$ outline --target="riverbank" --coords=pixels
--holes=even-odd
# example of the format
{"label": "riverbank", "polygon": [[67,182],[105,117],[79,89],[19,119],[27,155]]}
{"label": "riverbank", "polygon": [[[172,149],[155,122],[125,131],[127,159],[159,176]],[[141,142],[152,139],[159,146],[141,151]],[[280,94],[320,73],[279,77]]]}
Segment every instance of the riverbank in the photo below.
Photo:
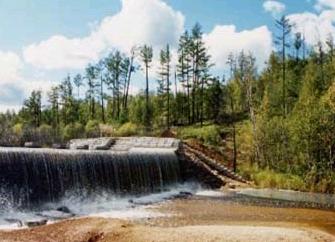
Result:
{"label": "riverbank", "polygon": [[292,207],[285,203],[266,206],[262,203],[247,203],[237,199],[231,199],[221,192],[207,191],[191,197],[167,201],[149,208],[150,211],[159,212],[165,215],[161,217],[129,220],[121,220],[101,218],[85,218],[70,220],[31,229],[5,232],[0,232],[0,240],[6,242],[61,242],[78,242],[141,241],[243,241],[335,241],[335,210],[325,210],[306,208]]}

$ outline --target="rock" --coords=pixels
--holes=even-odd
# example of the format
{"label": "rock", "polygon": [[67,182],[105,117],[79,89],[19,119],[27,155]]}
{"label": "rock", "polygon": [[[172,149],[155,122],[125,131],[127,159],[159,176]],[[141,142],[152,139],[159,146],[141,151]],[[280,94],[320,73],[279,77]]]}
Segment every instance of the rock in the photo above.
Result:
{"label": "rock", "polygon": [[56,210],[64,213],[73,214],[69,208],[65,206],[62,206],[56,209]]}
{"label": "rock", "polygon": [[70,212],[71,213],[69,213],[57,210],[51,210],[49,211],[44,211],[40,213],[37,213],[38,216],[46,218],[50,220],[56,220],[67,219],[75,216],[76,215]]}
{"label": "rock", "polygon": [[41,145],[37,142],[25,142],[24,147],[29,148],[41,148]]}
{"label": "rock", "polygon": [[18,219],[14,219],[6,218],[5,221],[13,224],[17,224],[19,226],[17,227],[22,227],[23,226],[23,222],[22,221]]}
{"label": "rock", "polygon": [[97,139],[91,144],[90,149],[95,150],[109,150],[111,147],[115,142],[115,140],[111,138],[100,138],[102,139]]}
{"label": "rock", "polygon": [[43,220],[33,221],[28,221],[24,222],[25,225],[30,228],[33,227],[42,226],[47,224],[48,220],[46,219],[41,219]]}
{"label": "rock", "polygon": [[89,145],[85,144],[81,145],[77,145],[76,148],[78,150],[88,150],[89,149]]}
{"label": "rock", "polygon": [[184,199],[189,197],[193,195],[192,193],[188,192],[181,191],[179,194],[173,196],[172,198],[175,199]]}
{"label": "rock", "polygon": [[232,189],[236,189],[236,185],[234,184],[229,183],[228,186],[228,188]]}
{"label": "rock", "polygon": [[62,144],[56,143],[52,145],[52,148],[55,149],[66,149],[67,148],[65,144]]}

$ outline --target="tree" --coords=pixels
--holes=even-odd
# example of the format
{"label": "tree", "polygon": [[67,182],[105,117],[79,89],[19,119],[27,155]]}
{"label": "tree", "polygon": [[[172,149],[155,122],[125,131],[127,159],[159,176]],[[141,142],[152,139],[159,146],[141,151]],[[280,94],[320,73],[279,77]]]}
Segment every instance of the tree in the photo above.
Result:
{"label": "tree", "polygon": [[104,78],[104,68],[105,64],[103,60],[102,60],[100,61],[99,61],[95,68],[96,68],[97,74],[99,77],[100,75],[100,85],[99,83],[100,88],[100,92],[101,108],[101,119],[104,124],[105,122],[105,108],[104,101],[105,97],[104,88],[104,83],[107,81]]}
{"label": "tree", "polygon": [[56,86],[52,87],[50,92],[48,92],[48,101],[49,101],[51,105],[52,119],[52,126],[57,132],[58,130],[60,121],[59,118],[59,86]]}
{"label": "tree", "polygon": [[95,100],[97,84],[96,81],[97,76],[97,72],[96,67],[90,64],[85,70],[86,74],[85,73],[85,78],[87,81],[87,83],[88,89],[86,93],[87,99],[89,103],[89,115],[92,120],[93,118],[94,120],[96,111],[95,108]]}
{"label": "tree", "polygon": [[186,91],[187,101],[185,107],[187,118],[188,124],[191,124],[191,111],[190,90],[191,86],[190,81],[190,74],[191,70],[190,57],[190,44],[191,40],[189,35],[187,31],[186,30],[179,40],[178,57],[177,73],[179,80],[183,87]]}
{"label": "tree", "polygon": [[160,78],[158,82],[159,84],[158,90],[158,94],[163,96],[164,103],[166,111],[166,128],[170,130],[170,114],[171,116],[170,109],[170,68],[171,56],[170,49],[169,45],[167,45],[165,50],[161,50],[160,55],[160,70],[159,74]]}
{"label": "tree", "polygon": [[[207,53],[207,48],[206,50],[205,44],[203,40],[203,35],[200,24],[197,23],[192,29],[192,32],[190,44],[190,56],[192,64],[192,73],[193,77],[192,90],[192,122],[194,123],[200,119],[202,124],[202,118],[201,118],[203,105],[203,90],[209,75],[208,76],[210,66],[209,63],[210,57]],[[197,98],[197,94],[200,86],[200,103]]]}
{"label": "tree", "polygon": [[280,46],[281,50],[282,60],[282,89],[283,115],[285,118],[287,114],[287,110],[286,89],[286,49],[290,46],[288,42],[288,36],[289,36],[291,32],[292,26],[289,21],[289,19],[285,17],[287,16],[282,16],[281,20],[276,20],[276,26],[279,31],[279,35],[276,38],[276,43]]}
{"label": "tree", "polygon": [[299,52],[303,44],[302,34],[299,32],[295,34],[294,46],[296,53],[296,61],[300,60],[299,59]]}
{"label": "tree", "polygon": [[129,84],[130,80],[127,75],[131,75],[132,70],[129,69],[130,63],[131,61],[118,51],[114,52],[116,53],[111,53],[106,59],[105,61],[108,72],[106,78],[109,89],[112,90],[112,117],[117,120],[121,119],[120,118],[121,110],[121,99],[124,104],[125,97],[121,95],[128,95]]}
{"label": "tree", "polygon": [[145,117],[145,125],[148,132],[150,125],[150,120],[149,101],[149,71],[150,65],[152,61],[153,55],[153,50],[151,46],[144,45],[141,50],[141,52],[140,54],[145,67],[146,84],[145,93],[146,100]]}
{"label": "tree", "polygon": [[134,61],[137,51],[137,47],[133,47],[131,50],[131,55],[129,59],[129,65],[125,64],[125,66],[128,66],[127,74],[126,77],[127,77],[126,82],[126,86],[125,90],[124,99],[123,106],[124,104],[124,109],[127,110],[128,106],[128,102],[129,90],[132,73],[135,72]]}
{"label": "tree", "polygon": [[29,124],[34,125],[32,126],[36,128],[39,127],[41,125],[41,121],[42,105],[41,101],[42,97],[41,95],[41,91],[34,91],[36,90],[32,91],[30,97],[24,101],[23,108],[23,113],[25,120],[27,120]]}
{"label": "tree", "polygon": [[62,105],[61,114],[62,120],[64,125],[66,125],[75,121],[77,117],[77,111],[75,105],[73,94],[73,88],[70,76],[67,76],[61,83],[59,86],[59,91],[60,101],[61,107]]}
{"label": "tree", "polygon": [[83,84],[83,79],[81,75],[79,74],[77,74],[73,79],[74,84],[77,88],[77,97],[79,101],[80,98],[80,88]]}

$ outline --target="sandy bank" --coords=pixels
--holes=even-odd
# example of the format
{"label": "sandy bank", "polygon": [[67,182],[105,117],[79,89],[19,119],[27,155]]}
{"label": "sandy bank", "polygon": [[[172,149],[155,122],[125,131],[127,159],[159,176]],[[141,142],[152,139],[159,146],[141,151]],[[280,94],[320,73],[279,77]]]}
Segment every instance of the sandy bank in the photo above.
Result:
{"label": "sandy bank", "polygon": [[154,226],[146,226],[119,220],[111,220],[96,218],[86,218],[84,219],[72,220],[33,229],[8,232],[0,232],[0,240],[3,242],[81,242],[104,242],[117,241],[124,242],[137,241],[141,242],[152,241],[162,242],[173,241],[187,242],[218,241],[288,241],[297,242],[302,241],[306,242],[321,241],[334,241],[335,237],[324,232],[308,228],[285,228],[257,226],[225,225],[211,225],[172,227],[166,228]]}

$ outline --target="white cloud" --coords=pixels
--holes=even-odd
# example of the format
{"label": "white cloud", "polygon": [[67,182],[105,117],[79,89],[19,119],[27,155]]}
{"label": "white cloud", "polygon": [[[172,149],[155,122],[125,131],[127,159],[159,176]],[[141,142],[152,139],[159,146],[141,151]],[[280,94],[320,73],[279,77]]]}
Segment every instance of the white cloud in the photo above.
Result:
{"label": "white cloud", "polygon": [[324,9],[335,9],[335,1],[333,0],[317,0],[316,5],[315,3],[315,7],[318,11],[322,11]]}
{"label": "white cloud", "polygon": [[93,61],[98,59],[100,52],[105,48],[105,44],[98,38],[95,38],[96,34],[94,33],[90,36],[82,39],[78,38],[70,39],[60,35],[54,36],[45,41],[43,41],[37,44],[33,44],[29,46],[24,49],[24,57],[25,61],[37,67],[45,69],[81,68],[86,65],[89,61]]}
{"label": "white cloud", "polygon": [[249,30],[245,30],[240,32],[237,31],[235,25],[227,25],[223,26],[219,25],[214,28],[213,31],[206,35],[205,36],[205,41],[208,47],[209,52],[212,56],[212,60],[215,64],[217,69],[222,69],[227,68],[227,60],[230,53],[237,54],[242,50],[247,53],[250,52],[257,58],[257,62],[261,68],[263,67],[265,62],[268,58],[272,50],[272,34],[266,26],[261,26],[261,27]]}
{"label": "white cloud", "polygon": [[276,17],[280,14],[285,11],[286,6],[282,3],[277,1],[270,0],[263,2],[263,7],[266,12],[270,12],[274,17]]}
{"label": "white cloud", "polygon": [[0,51],[0,112],[3,112],[7,110],[14,110],[18,111],[21,106],[24,99],[34,90],[41,90],[45,96],[46,91],[50,90],[51,86],[57,82],[52,82],[47,79],[43,79],[39,76],[35,75],[38,73],[30,73],[26,76],[24,72],[26,67],[18,55],[12,52],[6,52]]}
{"label": "white cloud", "polygon": [[19,56],[16,54],[12,52],[4,52],[0,50],[0,67],[1,65],[0,74],[0,84],[9,83],[16,81],[20,78],[19,72],[23,65],[21,60]]}
{"label": "white cloud", "polygon": [[37,67],[47,69],[83,68],[87,64],[92,61],[96,61],[104,52],[112,48],[117,48],[123,51],[129,51],[133,45],[149,44],[155,47],[161,47],[167,43],[176,44],[178,39],[184,28],[184,16],[179,12],[174,10],[161,0],[122,0],[122,9],[115,15],[104,18],[101,22],[87,37],[81,38],[68,38],[64,36],[53,36],[47,40],[33,44],[24,49],[24,57],[25,61]]}
{"label": "white cloud", "polygon": [[293,24],[293,33],[299,32],[303,33],[305,37],[307,44],[312,45],[316,45],[320,40],[323,44],[331,33],[335,37],[335,25],[334,27],[335,19],[335,1],[331,0],[318,0],[315,6],[321,11],[318,14],[310,12],[298,13],[289,15],[288,17]]}

